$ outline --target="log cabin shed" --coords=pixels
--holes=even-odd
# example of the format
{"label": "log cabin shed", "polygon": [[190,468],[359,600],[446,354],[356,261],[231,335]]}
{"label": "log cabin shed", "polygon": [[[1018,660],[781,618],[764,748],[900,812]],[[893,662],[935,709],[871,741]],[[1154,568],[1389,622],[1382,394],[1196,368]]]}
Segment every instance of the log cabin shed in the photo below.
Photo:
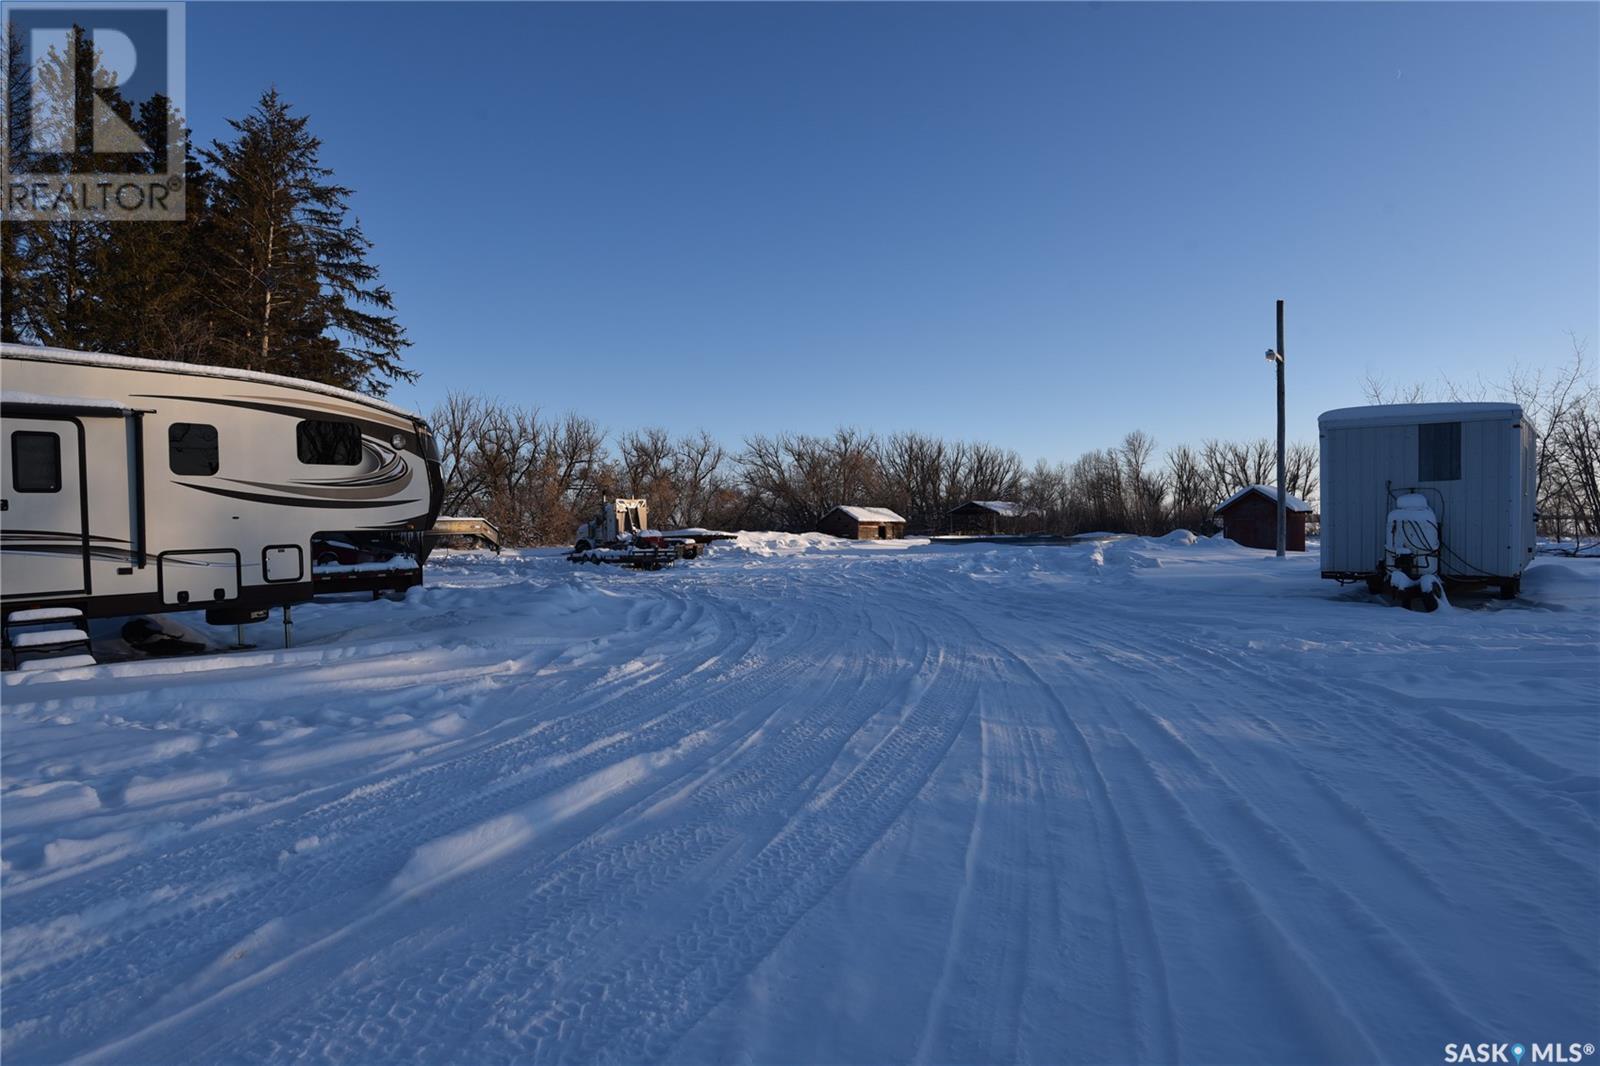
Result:
{"label": "log cabin shed", "polygon": [[947,512],[946,519],[950,532],[957,534],[986,534],[1017,533],[1032,514],[1019,503],[1008,501],[980,500],[969,500]]}
{"label": "log cabin shed", "polygon": [[[1215,513],[1222,521],[1224,537],[1242,546],[1273,550],[1276,546],[1276,517],[1277,491],[1275,486],[1251,485],[1236,492],[1216,508]],[[1286,550],[1302,552],[1306,550],[1306,521],[1312,509],[1306,502],[1286,493]]]}
{"label": "log cabin shed", "polygon": [[895,512],[886,508],[862,506],[837,506],[825,515],[818,523],[818,531],[838,537],[862,540],[887,539],[898,539],[904,536],[906,520]]}

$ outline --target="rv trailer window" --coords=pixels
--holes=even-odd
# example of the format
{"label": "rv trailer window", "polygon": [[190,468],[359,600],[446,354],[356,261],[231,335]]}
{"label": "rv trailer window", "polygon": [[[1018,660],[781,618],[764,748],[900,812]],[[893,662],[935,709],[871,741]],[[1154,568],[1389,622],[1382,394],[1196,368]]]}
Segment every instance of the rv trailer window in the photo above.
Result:
{"label": "rv trailer window", "polygon": [[214,426],[205,424],[175,423],[169,427],[169,468],[174,474],[208,476],[216,474],[219,469],[219,457],[218,434]]}
{"label": "rv trailer window", "polygon": [[356,466],[360,463],[362,454],[360,429],[354,422],[322,420],[305,420],[297,424],[297,452],[300,462],[312,465]]}
{"label": "rv trailer window", "polygon": [[58,434],[50,432],[18,430],[11,433],[13,490],[20,492],[55,493],[61,490],[60,440]]}
{"label": "rv trailer window", "polygon": [[1461,476],[1461,422],[1425,424],[1418,426],[1419,434],[1418,480],[1425,482],[1459,480]]}

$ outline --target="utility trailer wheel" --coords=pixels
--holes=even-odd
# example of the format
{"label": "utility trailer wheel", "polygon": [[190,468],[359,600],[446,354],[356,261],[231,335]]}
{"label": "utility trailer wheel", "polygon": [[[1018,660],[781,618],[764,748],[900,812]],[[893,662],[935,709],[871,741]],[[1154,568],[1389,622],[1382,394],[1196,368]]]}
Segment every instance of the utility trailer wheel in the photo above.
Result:
{"label": "utility trailer wheel", "polygon": [[574,550],[575,553],[582,553],[592,550],[592,546],[589,541],[580,539],[575,545]]}
{"label": "utility trailer wheel", "polygon": [[1516,578],[1508,581],[1504,581],[1499,584],[1498,591],[1499,598],[1507,600],[1516,598],[1520,592],[1520,578]]}
{"label": "utility trailer wheel", "polygon": [[1366,586],[1369,592],[1374,595],[1381,595],[1385,590],[1387,586],[1387,582],[1382,574],[1368,574],[1365,579]]}

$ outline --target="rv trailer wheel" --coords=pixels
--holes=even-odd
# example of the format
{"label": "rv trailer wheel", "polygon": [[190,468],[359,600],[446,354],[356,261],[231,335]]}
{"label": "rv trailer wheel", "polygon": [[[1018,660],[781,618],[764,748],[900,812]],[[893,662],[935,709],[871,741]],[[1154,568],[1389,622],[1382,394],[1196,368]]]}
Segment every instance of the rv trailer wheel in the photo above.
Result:
{"label": "rv trailer wheel", "polygon": [[1520,594],[1520,578],[1515,578],[1510,580],[1501,582],[1498,590],[1500,599],[1515,599]]}

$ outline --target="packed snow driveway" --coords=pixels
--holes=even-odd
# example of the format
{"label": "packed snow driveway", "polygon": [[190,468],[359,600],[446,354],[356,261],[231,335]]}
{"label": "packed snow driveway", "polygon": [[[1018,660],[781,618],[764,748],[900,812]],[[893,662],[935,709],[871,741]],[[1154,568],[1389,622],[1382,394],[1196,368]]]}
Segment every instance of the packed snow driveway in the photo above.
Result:
{"label": "packed snow driveway", "polygon": [[2,792],[3,1054],[9,1062],[1192,1062],[1442,1061],[1446,1043],[1600,1041],[1600,561],[1536,563],[1519,602],[1479,601],[1422,617],[1317,580],[1314,556],[1279,561],[1219,542],[1120,540],[1061,547],[829,544],[817,537],[747,536],[698,562],[651,574],[572,566],[553,554],[445,558],[405,603],[331,604],[297,612],[297,647],[4,677]]}

